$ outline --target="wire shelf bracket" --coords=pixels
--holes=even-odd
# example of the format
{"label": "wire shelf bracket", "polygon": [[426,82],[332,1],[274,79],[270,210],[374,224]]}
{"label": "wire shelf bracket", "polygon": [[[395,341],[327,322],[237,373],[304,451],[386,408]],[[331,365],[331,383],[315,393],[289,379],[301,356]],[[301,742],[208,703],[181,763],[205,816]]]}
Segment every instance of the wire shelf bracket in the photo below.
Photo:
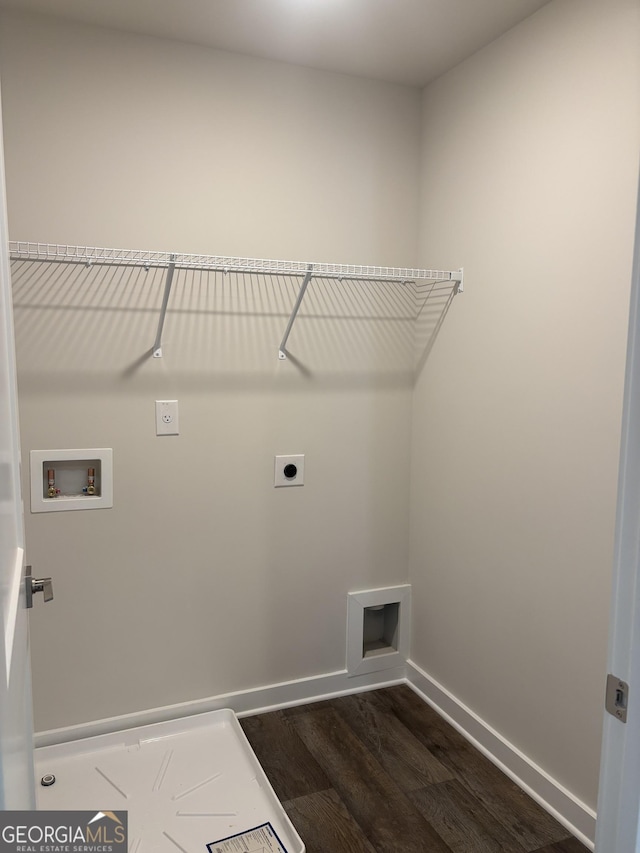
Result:
{"label": "wire shelf bracket", "polygon": [[160,358],[163,356],[162,347],[162,336],[166,315],[168,303],[171,291],[174,274],[176,266],[175,261],[176,256],[172,253],[167,273],[159,321],[155,340],[153,348],[153,358]]}
{"label": "wire shelf bracket", "polygon": [[313,264],[309,264],[304,278],[295,304],[291,314],[279,348],[278,355],[279,359],[283,360],[287,358],[286,345],[288,339],[305,294],[307,288],[312,278]]}
{"label": "wire shelf bracket", "polygon": [[395,282],[402,284],[424,282],[452,282],[456,294],[464,291],[463,270],[451,271],[288,261],[137,250],[63,245],[22,241],[9,241],[10,259],[18,262],[22,260],[55,263],[83,264],[88,268],[95,266],[122,266],[166,269],[167,271],[156,337],[151,351],[154,358],[162,358],[162,339],[169,300],[176,270],[196,270],[270,275],[303,276],[303,281],[278,350],[278,359],[287,360],[286,345],[309,284],[313,277],[352,281]]}

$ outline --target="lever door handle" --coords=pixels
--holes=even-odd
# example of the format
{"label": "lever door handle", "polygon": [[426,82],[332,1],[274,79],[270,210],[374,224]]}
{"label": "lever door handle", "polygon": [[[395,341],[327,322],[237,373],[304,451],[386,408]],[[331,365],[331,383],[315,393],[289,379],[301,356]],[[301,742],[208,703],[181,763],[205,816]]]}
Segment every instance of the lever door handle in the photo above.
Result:
{"label": "lever door handle", "polygon": [[53,587],[51,578],[44,578],[40,579],[32,579],[31,583],[32,585],[32,593],[34,594],[42,591],[44,595],[44,601],[47,602],[53,600]]}
{"label": "lever door handle", "polygon": [[31,566],[27,566],[25,579],[26,595],[26,604],[27,608],[33,608],[33,595],[42,591],[45,603],[54,599],[52,578],[41,578],[37,579],[32,577],[31,570]]}

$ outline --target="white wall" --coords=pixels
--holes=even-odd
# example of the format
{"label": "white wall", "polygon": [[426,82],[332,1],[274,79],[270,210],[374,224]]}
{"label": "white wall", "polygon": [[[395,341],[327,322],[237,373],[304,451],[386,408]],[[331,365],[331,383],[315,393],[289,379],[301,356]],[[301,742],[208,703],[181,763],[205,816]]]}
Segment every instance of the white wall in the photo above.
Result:
{"label": "white wall", "polygon": [[[163,283],[162,274],[17,264],[14,273],[23,449],[114,447],[115,504],[113,510],[27,515],[29,558],[39,575],[54,575],[56,599],[32,615],[32,637],[36,726],[45,729],[345,668],[346,591],[401,582],[407,578],[412,304],[405,294],[382,287],[314,285],[288,345],[300,363],[277,361],[277,350],[299,282],[180,274],[174,286],[161,361],[146,357],[154,339]],[[357,263],[414,264],[417,254],[420,95],[418,91],[93,28],[3,13],[0,41],[11,239]],[[306,486],[273,490],[273,454],[306,453]],[[175,398],[180,402],[181,436],[155,438],[154,399]]]}
{"label": "white wall", "polygon": [[10,174],[8,180],[13,239],[30,239],[33,232],[50,241],[93,245],[98,238],[114,246],[359,263],[408,264],[415,256],[417,197],[415,189],[416,134],[419,123],[419,97],[415,90],[149,38],[3,13],[2,63],[5,110],[11,124],[6,130]]}
{"label": "white wall", "polygon": [[421,233],[422,263],[465,265],[467,290],[454,304],[415,386],[412,450],[411,572],[414,600],[413,661],[583,801],[595,808],[605,672],[608,606],[639,143],[639,9],[636,0],[558,0],[428,87],[424,93]]}

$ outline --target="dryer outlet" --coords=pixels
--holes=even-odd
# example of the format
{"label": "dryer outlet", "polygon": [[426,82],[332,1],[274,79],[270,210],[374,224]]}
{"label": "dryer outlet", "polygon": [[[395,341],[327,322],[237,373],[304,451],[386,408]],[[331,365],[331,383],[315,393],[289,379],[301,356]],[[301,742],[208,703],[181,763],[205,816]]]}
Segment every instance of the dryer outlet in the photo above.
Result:
{"label": "dryer outlet", "polygon": [[300,486],[304,485],[304,470],[305,458],[304,454],[298,454],[294,455],[279,455],[275,456],[274,487],[279,487]]}

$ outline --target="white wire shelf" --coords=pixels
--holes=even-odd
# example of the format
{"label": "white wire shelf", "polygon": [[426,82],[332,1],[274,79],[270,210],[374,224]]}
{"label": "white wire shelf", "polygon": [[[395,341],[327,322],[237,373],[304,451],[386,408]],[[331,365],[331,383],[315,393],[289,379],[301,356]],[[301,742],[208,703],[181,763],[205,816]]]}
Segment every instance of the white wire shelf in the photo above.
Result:
{"label": "white wire shelf", "polygon": [[56,263],[83,264],[87,266],[138,266],[146,268],[167,268],[167,274],[156,340],[153,347],[153,357],[162,357],[162,333],[175,269],[188,269],[270,275],[303,276],[303,281],[278,351],[279,359],[286,359],[286,344],[308,285],[313,277],[347,280],[395,282],[406,284],[423,281],[455,283],[456,292],[463,291],[463,270],[454,271],[291,261],[180,253],[68,245],[25,241],[9,241],[10,259]]}
{"label": "white wire shelf", "polygon": [[359,279],[414,281],[422,279],[446,281],[461,281],[461,271],[450,271],[308,262],[178,253],[65,245],[19,241],[11,241],[9,245],[12,258],[19,259],[63,262],[67,263],[102,264],[153,267],[168,267],[173,263],[176,269],[196,269],[241,272],[252,272],[288,275],[305,275],[311,265],[313,276]]}

